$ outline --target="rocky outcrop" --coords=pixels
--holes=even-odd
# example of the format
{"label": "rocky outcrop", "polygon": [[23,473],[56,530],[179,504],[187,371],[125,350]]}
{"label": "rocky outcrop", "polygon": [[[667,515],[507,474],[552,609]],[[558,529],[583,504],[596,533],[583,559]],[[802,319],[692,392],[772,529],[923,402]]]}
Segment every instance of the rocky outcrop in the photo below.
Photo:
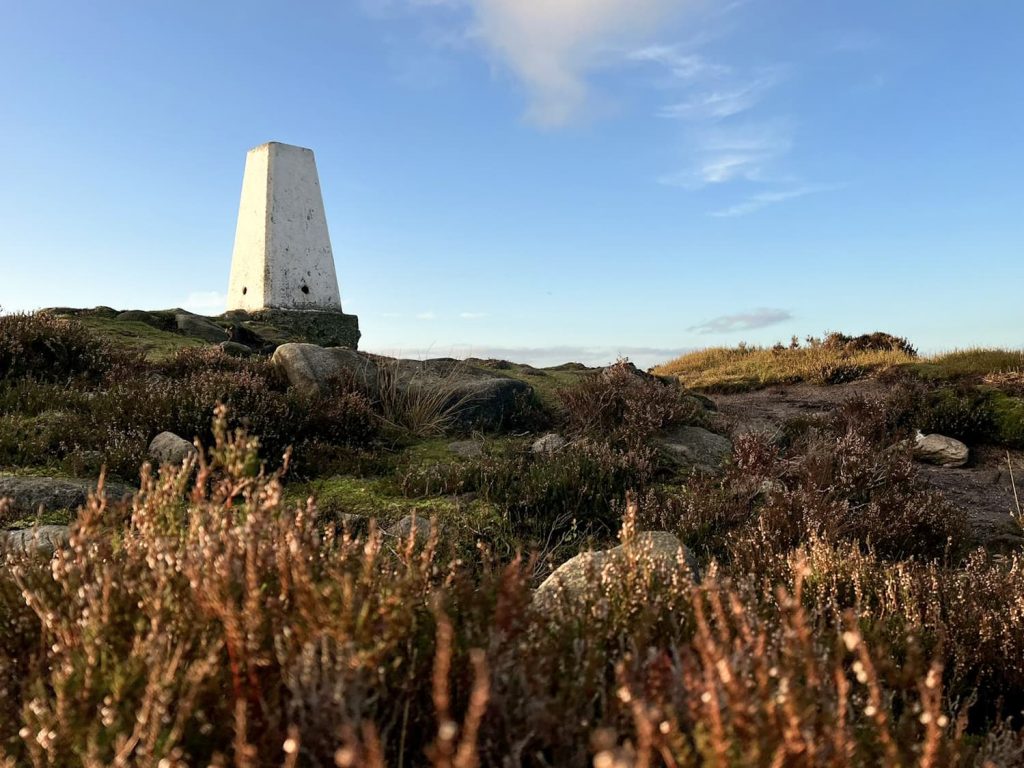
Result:
{"label": "rocky outcrop", "polygon": [[458,427],[492,430],[500,428],[533,391],[524,381],[455,360],[443,359],[420,361],[382,358],[339,347],[324,348],[316,345],[291,343],[277,347],[271,361],[283,371],[291,385],[307,393],[327,394],[342,380],[349,379],[373,400],[414,400],[421,398],[439,402],[441,410],[451,411]]}
{"label": "rocky outcrop", "polygon": [[937,434],[924,435],[918,431],[913,443],[913,454],[915,459],[923,462],[946,467],[961,467],[967,464],[970,454],[968,447],[962,442],[952,438]]}
{"label": "rocky outcrop", "polygon": [[221,327],[200,316],[185,312],[175,314],[175,323],[178,330],[183,334],[214,343],[219,343],[228,340],[228,333]]}
{"label": "rocky outcrop", "polygon": [[148,449],[149,457],[158,465],[180,465],[187,459],[197,454],[197,450],[193,444],[173,433],[165,431],[157,435],[151,442]]}
{"label": "rocky outcrop", "polygon": [[639,533],[628,543],[606,550],[583,552],[562,564],[538,587],[534,595],[534,604],[541,609],[552,609],[561,599],[570,604],[586,599],[588,595],[600,596],[605,584],[617,582],[625,570],[638,567],[650,568],[653,581],[665,583],[677,578],[699,580],[699,568],[693,553],[671,533],[660,531]]}
{"label": "rocky outcrop", "polygon": [[[9,513],[25,516],[35,514],[41,509],[46,511],[67,510],[75,510],[85,503],[89,493],[96,488],[96,482],[84,480],[65,478],[0,475],[0,499],[9,499]],[[105,495],[110,500],[119,500],[130,497],[135,490],[123,484],[107,482],[105,486]]]}
{"label": "rocky outcrop", "polygon": [[682,469],[694,469],[705,472],[718,472],[732,451],[732,444],[729,439],[701,427],[693,426],[683,426],[671,429],[658,437],[656,441],[664,454]]}

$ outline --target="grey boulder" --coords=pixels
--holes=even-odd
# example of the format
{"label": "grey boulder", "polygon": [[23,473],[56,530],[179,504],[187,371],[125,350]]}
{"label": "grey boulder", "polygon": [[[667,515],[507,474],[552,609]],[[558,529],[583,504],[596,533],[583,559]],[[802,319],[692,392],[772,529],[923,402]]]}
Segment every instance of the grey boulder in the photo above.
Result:
{"label": "grey boulder", "polygon": [[[69,478],[39,477],[0,475],[0,499],[8,499],[9,512],[19,515],[34,515],[41,509],[49,511],[75,510],[86,502],[89,492],[96,489],[96,482]],[[105,494],[108,500],[119,501],[129,497],[134,493],[134,489],[119,483],[107,482],[105,486]]]}
{"label": "grey boulder", "polygon": [[56,549],[63,547],[67,544],[70,538],[70,527],[65,525],[42,525],[25,529],[5,531],[0,532],[0,552],[7,551],[11,552],[52,554]]}
{"label": "grey boulder", "polygon": [[549,433],[537,439],[531,446],[531,452],[538,454],[549,454],[558,452],[568,445],[568,441],[560,435],[555,433]]}
{"label": "grey boulder", "polygon": [[149,457],[158,465],[180,465],[187,459],[197,454],[197,450],[192,443],[171,432],[165,431],[157,435],[151,442],[148,449]]}
{"label": "grey boulder", "polygon": [[914,440],[912,449],[914,458],[923,462],[948,467],[961,467],[968,463],[970,453],[968,447],[963,443],[953,438],[937,434],[924,435],[919,431]]}
{"label": "grey boulder", "polygon": [[270,361],[285,374],[291,386],[308,395],[324,395],[330,393],[339,380],[352,377],[360,388],[371,392],[377,385],[377,367],[372,359],[353,350],[341,347],[322,347],[313,344],[299,343],[285,343],[276,348]]}
{"label": "grey boulder", "polygon": [[733,449],[729,439],[701,427],[693,426],[684,426],[671,429],[656,439],[663,453],[682,468],[711,472],[719,471]]}
{"label": "grey boulder", "polygon": [[535,591],[533,599],[536,606],[548,610],[562,600],[569,604],[577,603],[589,597],[600,598],[605,590],[619,581],[626,570],[634,568],[639,560],[650,565],[653,579],[661,583],[668,583],[675,579],[683,578],[696,582],[700,577],[698,564],[692,552],[671,533],[660,531],[640,532],[629,542],[607,550],[582,552],[559,566]]}
{"label": "grey boulder", "polygon": [[175,322],[178,330],[184,334],[190,336],[214,343],[218,343],[228,340],[228,334],[223,328],[200,316],[184,312],[175,314]]}

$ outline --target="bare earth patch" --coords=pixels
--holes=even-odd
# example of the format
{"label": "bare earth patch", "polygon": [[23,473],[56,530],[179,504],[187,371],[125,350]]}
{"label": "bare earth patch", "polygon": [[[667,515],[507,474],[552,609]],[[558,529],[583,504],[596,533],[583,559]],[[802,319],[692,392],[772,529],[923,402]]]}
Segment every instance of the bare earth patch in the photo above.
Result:
{"label": "bare earth patch", "polygon": [[[963,468],[937,467],[923,464],[917,465],[920,477],[967,513],[973,534],[979,542],[996,550],[1019,546],[1022,540],[1021,528],[1014,519],[1015,501],[1005,449],[973,446],[971,462]],[[870,379],[832,386],[801,384],[777,386],[751,392],[711,395],[720,412],[736,432],[766,431],[770,433],[780,430],[788,420],[819,418],[854,397],[885,395],[886,384]],[[1024,494],[1024,451],[1009,451],[1019,494]]]}

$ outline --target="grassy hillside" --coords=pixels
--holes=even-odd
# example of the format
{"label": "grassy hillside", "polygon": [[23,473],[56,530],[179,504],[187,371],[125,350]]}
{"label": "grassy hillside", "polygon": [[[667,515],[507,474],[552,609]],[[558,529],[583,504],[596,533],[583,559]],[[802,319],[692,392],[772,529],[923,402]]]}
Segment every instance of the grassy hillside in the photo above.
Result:
{"label": "grassy hillside", "polygon": [[731,348],[718,347],[694,351],[656,367],[654,374],[677,377],[684,386],[711,392],[745,391],[773,385],[806,382],[820,384],[836,384],[886,372],[902,371],[927,379],[942,380],[987,379],[994,383],[1020,381],[1024,376],[1024,351],[980,348],[954,351],[929,357],[919,357],[910,345],[881,333],[882,340],[860,342],[856,339],[834,341],[831,337],[812,339],[808,343],[763,347],[742,345]]}

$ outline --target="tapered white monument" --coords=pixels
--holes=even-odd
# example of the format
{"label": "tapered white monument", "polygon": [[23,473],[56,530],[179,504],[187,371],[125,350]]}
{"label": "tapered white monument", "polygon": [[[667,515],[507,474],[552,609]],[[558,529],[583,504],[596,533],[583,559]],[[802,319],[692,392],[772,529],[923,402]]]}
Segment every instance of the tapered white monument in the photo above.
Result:
{"label": "tapered white monument", "polygon": [[310,149],[274,142],[250,149],[247,155],[233,251],[227,303],[228,311],[260,312],[264,310],[315,310],[340,313],[342,309],[338,284],[314,155]]}

